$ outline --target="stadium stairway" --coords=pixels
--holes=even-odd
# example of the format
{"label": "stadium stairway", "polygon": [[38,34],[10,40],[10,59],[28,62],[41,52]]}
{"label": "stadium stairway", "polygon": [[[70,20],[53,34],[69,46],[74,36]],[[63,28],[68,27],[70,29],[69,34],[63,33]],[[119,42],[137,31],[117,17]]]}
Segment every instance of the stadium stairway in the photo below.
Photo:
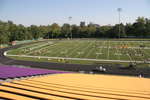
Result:
{"label": "stadium stairway", "polygon": [[1,81],[0,84],[0,99],[4,99],[29,100],[40,99],[45,100],[49,99],[50,100],[150,100],[150,79],[146,78],[131,77],[123,76],[118,76],[102,75],[98,75],[90,74],[92,75],[87,74],[69,73],[64,73],[60,74],[53,74],[45,75],[38,77],[33,77],[25,79],[15,80],[10,81],[12,82]]}

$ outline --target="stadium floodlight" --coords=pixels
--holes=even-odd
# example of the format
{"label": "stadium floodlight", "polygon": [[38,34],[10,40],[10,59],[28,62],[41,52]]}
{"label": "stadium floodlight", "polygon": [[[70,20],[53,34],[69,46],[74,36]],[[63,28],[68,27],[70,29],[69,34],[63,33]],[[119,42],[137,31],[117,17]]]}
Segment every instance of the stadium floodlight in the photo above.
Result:
{"label": "stadium floodlight", "polygon": [[68,19],[70,22],[70,28],[71,38],[72,40],[72,36],[71,27],[71,23],[72,17],[70,16],[69,15]]}
{"label": "stadium floodlight", "polygon": [[121,21],[120,18],[121,20],[121,15],[120,14],[122,10],[122,8],[117,8],[118,13],[119,17],[119,40],[120,38],[120,30],[121,32],[120,25]]}

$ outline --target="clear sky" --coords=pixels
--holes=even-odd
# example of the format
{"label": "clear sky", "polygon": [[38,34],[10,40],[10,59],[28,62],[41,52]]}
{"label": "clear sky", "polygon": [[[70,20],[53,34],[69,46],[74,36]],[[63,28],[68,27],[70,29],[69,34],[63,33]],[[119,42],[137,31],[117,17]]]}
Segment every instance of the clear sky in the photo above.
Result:
{"label": "clear sky", "polygon": [[10,20],[17,24],[29,25],[33,24],[38,25],[46,25],[51,24],[55,22],[61,25],[64,23],[68,23],[69,21],[67,17],[72,16],[72,20],[70,22],[72,24],[78,24],[81,22],[79,21],[84,21],[87,23],[91,22],[102,25],[113,24],[111,25],[118,23],[118,17],[117,8],[120,7],[124,10],[121,13],[121,21],[124,23],[129,22],[133,23],[138,16],[143,16],[149,18],[150,18],[150,0],[0,0],[0,20],[5,21]]}

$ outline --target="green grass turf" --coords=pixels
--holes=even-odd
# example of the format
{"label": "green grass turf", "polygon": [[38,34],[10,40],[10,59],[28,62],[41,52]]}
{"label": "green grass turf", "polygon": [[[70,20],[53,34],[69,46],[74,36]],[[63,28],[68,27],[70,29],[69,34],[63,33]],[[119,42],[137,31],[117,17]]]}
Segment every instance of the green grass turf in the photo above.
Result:
{"label": "green grass turf", "polygon": [[[83,59],[84,58],[91,59],[95,59],[114,60],[134,60],[143,61],[150,58],[150,49],[136,49],[140,47],[140,45],[144,45],[146,47],[150,48],[150,41],[146,40],[132,40],[134,41],[123,39],[125,40],[119,40],[121,41],[110,39],[112,40],[108,40],[90,39],[83,39],[85,40],[80,39],[76,39],[74,40],[58,40],[53,41],[53,40],[42,42],[37,43],[25,46],[12,50],[8,51],[8,54],[16,55],[20,55],[39,56],[55,57],[74,58],[79,58]],[[72,60],[68,60],[67,64],[68,63],[89,64],[98,63],[98,61],[88,61]],[[49,61],[52,62],[58,62],[57,59],[53,59]],[[23,57],[14,57],[12,58],[23,59],[24,61]],[[48,61],[43,59],[42,59],[42,61]],[[126,46],[128,48],[122,48]],[[30,60],[31,60],[31,58],[27,58]],[[35,59],[39,60],[40,59],[34,58]],[[141,54],[142,52],[143,56]]]}

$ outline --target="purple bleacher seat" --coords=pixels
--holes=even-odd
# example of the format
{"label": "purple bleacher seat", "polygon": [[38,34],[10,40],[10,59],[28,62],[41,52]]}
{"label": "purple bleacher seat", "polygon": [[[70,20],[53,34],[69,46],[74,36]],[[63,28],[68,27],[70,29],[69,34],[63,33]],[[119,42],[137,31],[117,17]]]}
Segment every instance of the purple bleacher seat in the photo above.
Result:
{"label": "purple bleacher seat", "polygon": [[51,70],[44,69],[34,68],[28,68],[26,67],[27,68],[23,67],[10,66],[0,65],[0,79],[14,78],[21,77],[31,76],[38,75],[50,74],[65,73],[70,73],[68,72],[63,71]]}

